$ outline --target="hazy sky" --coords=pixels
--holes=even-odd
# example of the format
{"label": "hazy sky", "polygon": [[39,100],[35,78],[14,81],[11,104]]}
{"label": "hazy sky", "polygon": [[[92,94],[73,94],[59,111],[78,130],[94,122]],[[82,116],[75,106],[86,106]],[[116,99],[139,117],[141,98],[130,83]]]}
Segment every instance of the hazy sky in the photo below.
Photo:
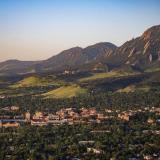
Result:
{"label": "hazy sky", "polygon": [[111,42],[120,45],[134,37],[138,36],[149,27],[160,24],[160,0],[0,0],[0,62],[9,59],[32,60],[39,60],[48,58],[67,48],[78,46],[84,47],[99,42]]}

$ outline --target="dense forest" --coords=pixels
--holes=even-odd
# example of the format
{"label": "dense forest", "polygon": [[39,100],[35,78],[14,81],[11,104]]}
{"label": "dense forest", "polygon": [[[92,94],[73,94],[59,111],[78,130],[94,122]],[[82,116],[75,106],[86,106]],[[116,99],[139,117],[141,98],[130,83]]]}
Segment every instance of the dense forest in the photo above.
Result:
{"label": "dense forest", "polygon": [[103,93],[96,95],[98,94],[90,94],[83,96],[76,97],[64,99],[45,99],[41,97],[23,96],[11,97],[3,99],[0,99],[0,107],[4,107],[14,105],[18,105],[20,108],[22,112],[29,110],[30,111],[42,110],[43,111],[47,110],[50,111],[55,111],[63,107],[73,107],[77,108],[84,107],[94,107],[99,110],[103,110],[107,108],[118,109],[123,110],[135,108],[141,108],[149,106],[151,107],[154,106],[158,106],[160,103],[160,93],[158,92],[133,92],[128,93]]}
{"label": "dense forest", "polygon": [[[93,125],[64,125],[56,127],[52,126],[39,127],[29,126],[21,127],[17,129],[0,129],[0,159],[4,160],[5,159],[19,160],[24,159],[39,160],[43,160],[47,159],[51,160],[60,159],[58,160],[83,159],[89,160],[94,159],[100,159],[104,160],[109,159],[115,159],[123,160],[135,158],[138,159],[143,159],[145,155],[154,155],[154,159],[158,159],[160,155],[160,135],[156,135],[156,134],[156,130],[160,130],[160,126],[154,126],[144,123],[143,118],[146,115],[141,115],[141,119],[137,122],[136,121],[124,122],[120,122],[112,120],[105,124]],[[87,152],[87,148],[94,148],[102,154],[96,154],[92,152]],[[110,132],[104,133],[92,133],[92,130],[99,130],[107,130]],[[80,145],[80,141],[93,141],[93,143],[81,144]],[[149,129],[155,132],[148,132]]]}

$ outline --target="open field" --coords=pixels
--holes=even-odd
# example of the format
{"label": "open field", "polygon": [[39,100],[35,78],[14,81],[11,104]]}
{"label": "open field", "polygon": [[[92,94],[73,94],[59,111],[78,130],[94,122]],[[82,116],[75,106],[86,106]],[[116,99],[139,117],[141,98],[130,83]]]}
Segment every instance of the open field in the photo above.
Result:
{"label": "open field", "polygon": [[90,81],[98,79],[108,78],[117,77],[131,75],[137,74],[133,72],[134,73],[126,72],[120,72],[116,71],[112,71],[110,72],[98,73],[94,73],[93,75],[89,77],[81,78],[79,81],[81,82]]}
{"label": "open field", "polygon": [[122,89],[120,89],[116,92],[126,92],[126,93],[138,91],[138,90],[141,91],[148,92],[151,88],[152,87],[145,85],[147,86],[142,86],[144,85],[140,86],[139,86],[132,85],[128,86]]}
{"label": "open field", "polygon": [[156,67],[154,68],[155,67],[147,69],[146,68],[145,72],[155,72],[160,71],[160,67]]}
{"label": "open field", "polygon": [[54,78],[47,77],[31,76],[26,78],[25,78],[22,80],[10,86],[12,88],[27,87],[42,86],[47,86],[51,85],[58,86],[62,84],[63,82],[59,80],[55,80]]}
{"label": "open field", "polygon": [[73,85],[69,86],[64,86],[54,90],[48,92],[43,94],[43,96],[45,96],[47,98],[68,98],[73,97],[87,93],[87,90],[83,88],[79,87],[81,86],[76,85]]}

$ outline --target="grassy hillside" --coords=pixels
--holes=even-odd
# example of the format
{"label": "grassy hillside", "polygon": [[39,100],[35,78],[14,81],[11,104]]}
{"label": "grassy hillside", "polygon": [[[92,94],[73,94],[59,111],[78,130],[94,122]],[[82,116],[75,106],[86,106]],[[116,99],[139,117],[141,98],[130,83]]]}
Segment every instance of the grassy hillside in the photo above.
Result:
{"label": "grassy hillside", "polygon": [[131,85],[129,86],[128,86],[122,89],[120,89],[116,92],[126,92],[126,93],[138,91],[138,90],[141,91],[147,92],[152,88],[148,85],[144,85],[140,86]]}
{"label": "grassy hillside", "polygon": [[31,76],[26,78],[25,78],[22,80],[11,86],[11,88],[27,87],[40,86],[56,85],[60,85],[64,82],[57,80],[56,80],[53,78],[47,77]]}
{"label": "grassy hillside", "polygon": [[48,92],[42,95],[45,96],[47,98],[69,98],[73,97],[87,93],[87,90],[83,88],[79,87],[81,86],[75,85],[72,85],[68,86],[64,86],[54,90]]}
{"label": "grassy hillside", "polygon": [[160,67],[151,67],[153,68],[149,68],[144,71],[146,72],[155,72],[160,71]]}
{"label": "grassy hillside", "polygon": [[91,76],[83,78],[82,78],[78,81],[82,82],[94,80],[106,78],[116,77],[125,76],[129,75],[136,74],[135,72],[125,72],[115,71],[111,71],[111,72],[97,73],[95,73]]}

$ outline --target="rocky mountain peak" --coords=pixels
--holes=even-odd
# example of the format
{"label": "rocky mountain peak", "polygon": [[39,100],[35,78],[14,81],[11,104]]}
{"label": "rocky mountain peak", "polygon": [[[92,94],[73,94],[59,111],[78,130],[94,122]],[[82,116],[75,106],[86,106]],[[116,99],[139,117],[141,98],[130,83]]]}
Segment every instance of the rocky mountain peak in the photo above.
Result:
{"label": "rocky mountain peak", "polygon": [[160,36],[160,25],[156,25],[158,26],[154,26],[148,29],[143,33],[142,38],[146,41],[150,39],[152,39],[158,36]]}

